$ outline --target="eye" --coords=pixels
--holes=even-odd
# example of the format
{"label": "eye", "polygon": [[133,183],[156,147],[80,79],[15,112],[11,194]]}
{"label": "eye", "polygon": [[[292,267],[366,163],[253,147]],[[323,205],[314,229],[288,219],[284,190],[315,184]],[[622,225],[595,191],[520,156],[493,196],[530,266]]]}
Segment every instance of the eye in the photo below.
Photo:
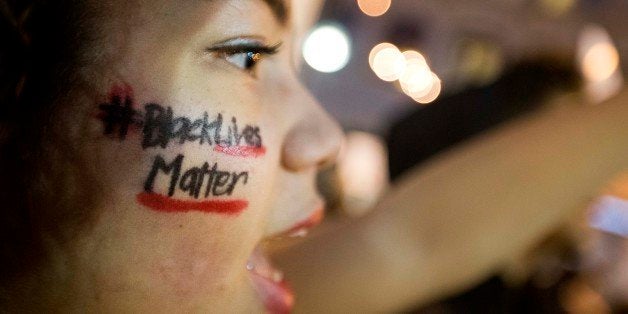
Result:
{"label": "eye", "polygon": [[246,52],[240,52],[229,54],[225,54],[224,59],[229,62],[233,65],[243,70],[252,71],[255,67],[262,57],[262,54],[258,52],[248,51]]}
{"label": "eye", "polygon": [[277,53],[278,49],[281,44],[270,46],[265,45],[259,41],[253,40],[234,39],[217,45],[208,49],[208,51],[212,53],[217,57],[222,59],[228,62],[232,65],[241,70],[252,74],[255,70],[256,66],[265,56]]}

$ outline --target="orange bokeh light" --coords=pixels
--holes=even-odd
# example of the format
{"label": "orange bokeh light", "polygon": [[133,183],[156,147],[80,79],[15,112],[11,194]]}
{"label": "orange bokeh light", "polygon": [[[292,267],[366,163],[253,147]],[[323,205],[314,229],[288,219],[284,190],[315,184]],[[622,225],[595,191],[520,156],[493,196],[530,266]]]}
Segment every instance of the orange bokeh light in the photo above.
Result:
{"label": "orange bokeh light", "polygon": [[357,0],[358,6],[362,12],[369,16],[375,17],[380,16],[386,13],[389,9],[391,5],[391,0]]}

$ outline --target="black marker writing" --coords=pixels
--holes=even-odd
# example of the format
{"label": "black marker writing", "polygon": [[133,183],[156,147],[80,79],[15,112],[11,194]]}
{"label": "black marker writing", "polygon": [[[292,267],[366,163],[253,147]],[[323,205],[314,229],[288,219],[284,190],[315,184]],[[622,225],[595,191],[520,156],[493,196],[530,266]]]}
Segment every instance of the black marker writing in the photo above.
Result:
{"label": "black marker writing", "polygon": [[177,189],[197,199],[201,197],[232,195],[236,186],[240,183],[245,184],[248,182],[248,172],[231,172],[218,170],[218,166],[216,162],[210,167],[209,163],[205,162],[201,167],[195,167],[182,171],[182,166],[184,159],[184,155],[179,155],[168,164],[161,155],[157,155],[154,160],[151,170],[145,182],[144,187],[145,192],[153,193],[156,179],[160,176],[165,176],[169,178],[168,196],[173,197]]}
{"label": "black marker writing", "polygon": [[142,123],[141,116],[133,107],[133,100],[130,95],[112,94],[108,103],[101,104],[99,107],[101,111],[100,117],[104,125],[104,135],[112,135],[117,132],[117,137],[121,140],[125,139],[128,133],[130,127],[141,127]]}
{"label": "black marker writing", "polygon": [[232,117],[226,124],[221,113],[211,117],[205,111],[202,116],[195,119],[182,116],[176,117],[171,107],[164,107],[158,104],[150,103],[144,106],[144,113],[133,109],[133,98],[128,95],[112,94],[108,103],[98,105],[101,112],[99,116],[103,122],[105,135],[114,135],[121,140],[125,140],[130,127],[142,127],[142,145],[143,149],[158,147],[167,148],[170,143],[183,144],[187,142],[197,142],[202,145],[229,147],[244,145],[251,147],[263,147],[259,126],[246,125],[240,130],[236,117]]}
{"label": "black marker writing", "polygon": [[142,148],[148,148],[157,147],[166,148],[173,141],[179,144],[190,142],[197,142],[201,145],[205,144],[212,145],[218,145],[228,147],[241,145],[244,142],[247,146],[256,147],[262,147],[262,142],[259,127],[246,125],[240,134],[238,127],[237,119],[233,117],[228,125],[225,125],[222,114],[218,114],[217,116],[210,119],[206,111],[202,117],[193,120],[186,117],[175,117],[172,108],[168,107],[165,108],[157,104],[146,104],[145,109],[146,113],[144,122]]}

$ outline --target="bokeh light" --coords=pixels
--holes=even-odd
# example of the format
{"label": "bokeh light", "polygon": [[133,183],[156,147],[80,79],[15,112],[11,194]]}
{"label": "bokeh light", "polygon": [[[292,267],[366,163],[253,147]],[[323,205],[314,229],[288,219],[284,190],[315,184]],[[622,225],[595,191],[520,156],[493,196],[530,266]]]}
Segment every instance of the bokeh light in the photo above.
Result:
{"label": "bokeh light", "polygon": [[478,86],[484,86],[493,82],[501,76],[505,64],[505,60],[501,48],[493,42],[471,38],[467,38],[459,43],[459,64],[457,70],[457,75],[460,80]]}
{"label": "bokeh light", "polygon": [[369,16],[375,17],[380,16],[386,13],[389,9],[391,5],[391,0],[357,0],[358,5],[361,11],[365,14]]}
{"label": "bokeh light", "polygon": [[317,71],[328,73],[336,72],[342,69],[348,64],[351,53],[351,46],[349,37],[345,30],[338,25],[328,24],[324,24],[315,28],[306,39],[303,46],[303,56],[307,64]]}
{"label": "bokeh light", "polygon": [[399,79],[400,84],[403,92],[412,98],[421,98],[429,93],[433,84],[433,78],[432,73],[424,58],[417,52],[408,52],[404,53],[406,64],[405,70]]}
{"label": "bokeh light", "polygon": [[403,55],[396,46],[386,43],[377,45],[373,48],[369,56],[369,62],[373,71],[382,80],[391,82],[399,79],[405,70],[406,65],[406,61]]}
{"label": "bokeh light", "polygon": [[579,38],[577,55],[580,69],[585,81],[585,89],[588,100],[592,103],[600,103],[610,98],[615,95],[620,91],[623,84],[623,77],[620,68],[620,58],[617,50],[610,36],[603,27],[596,25],[588,25],[583,31]]}
{"label": "bokeh light", "polygon": [[373,48],[371,50],[369,54],[369,65],[373,70],[373,62],[377,53],[378,53],[386,48],[396,48],[396,46],[390,43],[385,42],[377,45]]}
{"label": "bokeh light", "polygon": [[432,102],[437,99],[440,94],[442,86],[439,77],[431,71],[426,59],[421,53],[417,51],[410,50],[404,52],[403,55],[406,61],[406,66],[404,71],[399,80],[400,85],[403,92],[417,102],[423,104],[427,104]]}
{"label": "bokeh light", "polygon": [[342,202],[345,213],[351,216],[360,216],[364,214],[375,205],[382,193],[388,185],[388,161],[386,149],[383,139],[376,135],[364,132],[357,132],[355,131],[348,134],[344,145],[339,157],[338,164],[338,175],[340,182],[342,193]]}
{"label": "bokeh light", "polygon": [[587,79],[597,81],[608,79],[617,69],[619,65],[619,55],[612,43],[606,42],[599,42],[590,47],[584,56],[583,63],[583,73]]}
{"label": "bokeh light", "polygon": [[574,6],[576,1],[574,0],[538,0],[538,5],[543,11],[545,13],[551,16],[560,16],[569,12]]}
{"label": "bokeh light", "polygon": [[412,60],[416,60],[427,65],[427,62],[425,58],[420,52],[412,50],[407,50],[409,51],[404,51],[403,54],[404,58],[409,62]]}
{"label": "bokeh light", "polygon": [[434,101],[439,97],[442,90],[442,83],[440,79],[436,74],[432,73],[431,72],[432,78],[432,84],[430,90],[424,96],[420,97],[411,97],[417,102],[423,104],[428,104]]}
{"label": "bokeh light", "polygon": [[369,55],[369,63],[372,69],[380,79],[391,82],[399,80],[399,86],[402,92],[417,102],[424,104],[432,102],[440,95],[441,89],[441,82],[437,75],[433,73],[425,58],[420,52],[413,50],[404,51],[403,53],[394,45],[390,43],[380,43],[373,48]]}

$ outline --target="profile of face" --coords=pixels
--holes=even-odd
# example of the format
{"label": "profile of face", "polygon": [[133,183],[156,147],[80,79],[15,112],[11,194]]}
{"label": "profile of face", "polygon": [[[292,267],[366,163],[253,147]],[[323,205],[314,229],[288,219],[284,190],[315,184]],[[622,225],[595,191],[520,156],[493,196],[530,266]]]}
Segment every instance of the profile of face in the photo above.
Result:
{"label": "profile of face", "polygon": [[101,50],[82,70],[88,87],[75,87],[59,106],[59,117],[52,134],[61,134],[73,149],[71,158],[82,167],[80,175],[90,186],[74,186],[67,189],[89,191],[91,202],[69,198],[64,201],[76,210],[94,212],[96,218],[73,239],[53,250],[55,289],[48,298],[55,305],[108,311],[209,312],[286,312],[292,302],[290,293],[280,277],[260,255],[261,243],[278,235],[289,235],[314,224],[321,216],[324,205],[316,190],[315,177],[320,166],[333,161],[340,145],[341,131],[298,81],[293,53],[296,40],[293,30],[295,12],[289,1],[265,0],[178,1],[174,0],[129,1],[111,0],[92,3],[99,34],[94,45]]}

